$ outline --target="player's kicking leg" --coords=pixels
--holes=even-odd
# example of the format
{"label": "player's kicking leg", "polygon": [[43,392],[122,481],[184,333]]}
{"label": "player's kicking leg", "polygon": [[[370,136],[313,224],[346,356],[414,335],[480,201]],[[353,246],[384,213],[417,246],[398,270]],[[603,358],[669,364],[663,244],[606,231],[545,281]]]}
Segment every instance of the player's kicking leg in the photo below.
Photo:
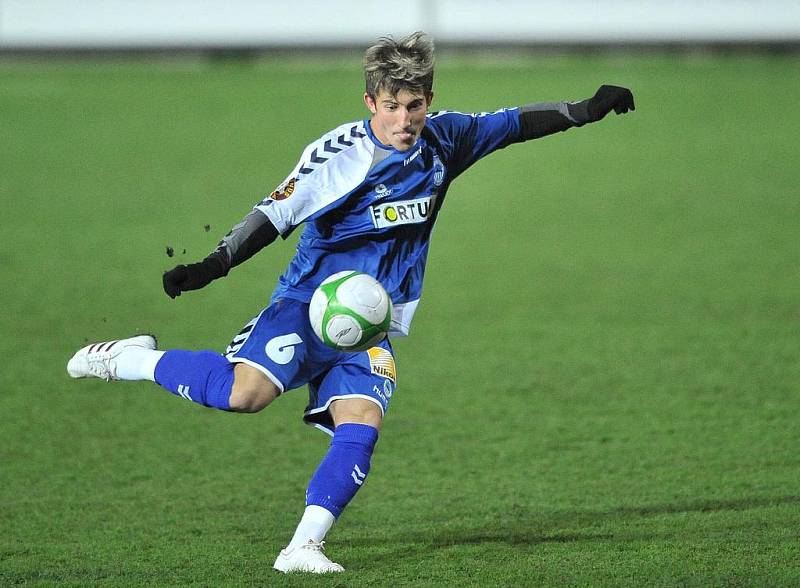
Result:
{"label": "player's kicking leg", "polygon": [[[68,362],[67,371],[72,378],[99,378],[107,380],[148,380],[156,382],[179,396],[209,406],[243,412],[256,412],[279,394],[276,387],[269,388],[268,381],[260,371],[243,363],[231,364],[225,357],[213,352],[159,351],[152,335],[141,335],[126,339],[93,343],[79,350]],[[306,496],[306,509],[290,543],[279,555],[274,563],[274,568],[285,573],[301,572],[324,573],[345,571],[341,565],[330,560],[324,553],[324,539],[331,527],[366,479],[383,412],[374,402],[358,398],[346,398],[330,404],[330,414],[334,424],[333,438],[328,451],[311,479]]]}
{"label": "player's kicking leg", "polygon": [[225,356],[212,351],[156,350],[156,338],[151,335],[140,335],[126,339],[93,343],[82,348],[68,361],[67,370],[72,378],[99,378],[107,380],[152,381],[178,396],[205,406],[233,412],[256,412],[262,409],[279,395],[279,389],[261,372],[245,364],[232,364]]}

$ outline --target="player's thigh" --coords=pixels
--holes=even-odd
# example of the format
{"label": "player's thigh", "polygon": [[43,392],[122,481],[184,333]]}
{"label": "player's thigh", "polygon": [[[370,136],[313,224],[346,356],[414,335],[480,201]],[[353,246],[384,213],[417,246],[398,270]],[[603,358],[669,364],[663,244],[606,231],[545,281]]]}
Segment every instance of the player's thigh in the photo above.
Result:
{"label": "player's thigh", "polygon": [[234,386],[231,402],[232,411],[254,412],[263,408],[284,392],[304,385],[312,378],[333,366],[341,354],[323,344],[314,333],[308,318],[308,305],[295,300],[281,299],[264,309],[235,336],[228,347],[225,354],[229,361],[236,364]]}
{"label": "player's thigh", "polygon": [[332,434],[336,426],[344,422],[364,423],[379,427],[395,391],[396,379],[396,368],[391,345],[388,338],[366,352],[341,354],[338,361],[318,378],[312,379],[309,383],[309,403],[303,416],[306,422]]}
{"label": "player's thigh", "polygon": [[346,423],[356,423],[369,425],[379,429],[382,421],[383,413],[380,407],[373,401],[357,397],[349,398],[346,397],[332,402],[329,409],[335,426]]}
{"label": "player's thigh", "polygon": [[[232,340],[225,353],[230,362],[237,364],[237,376],[242,373],[242,386],[270,382],[277,388],[279,393],[304,385],[308,380],[309,365],[314,363],[318,354],[314,334],[307,317],[307,305],[293,300],[279,300],[263,310],[240,331]],[[335,351],[325,348],[325,353],[335,358]],[[321,342],[317,346],[324,347]]]}

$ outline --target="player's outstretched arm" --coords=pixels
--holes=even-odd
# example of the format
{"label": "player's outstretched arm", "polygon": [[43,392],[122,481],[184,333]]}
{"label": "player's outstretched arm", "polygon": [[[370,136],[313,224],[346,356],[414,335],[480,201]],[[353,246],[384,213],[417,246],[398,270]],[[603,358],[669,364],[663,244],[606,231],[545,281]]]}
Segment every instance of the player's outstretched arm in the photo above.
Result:
{"label": "player's outstretched arm", "polygon": [[545,103],[522,106],[519,111],[521,140],[529,140],[538,138],[600,120],[613,109],[619,115],[635,109],[632,92],[626,88],[608,85],[602,85],[592,98],[576,102]]}
{"label": "player's outstretched arm", "polygon": [[201,289],[214,280],[227,275],[230,269],[240,264],[271,243],[277,238],[278,232],[270,220],[261,211],[253,210],[222,239],[216,249],[200,262],[187,265],[179,265],[163,274],[163,286],[165,293],[173,299],[186,291]]}

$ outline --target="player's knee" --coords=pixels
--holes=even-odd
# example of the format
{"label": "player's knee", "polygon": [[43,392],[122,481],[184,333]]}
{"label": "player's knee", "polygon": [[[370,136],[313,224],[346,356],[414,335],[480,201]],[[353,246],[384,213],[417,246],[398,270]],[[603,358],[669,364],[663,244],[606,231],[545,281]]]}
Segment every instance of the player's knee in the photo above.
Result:
{"label": "player's knee", "polygon": [[379,406],[374,402],[360,398],[345,398],[332,402],[330,410],[335,426],[346,423],[366,424],[380,430],[383,414]]}
{"label": "player's knee", "polygon": [[265,394],[257,390],[234,390],[231,395],[229,402],[230,410],[235,412],[248,413],[253,413],[258,412],[264,408],[269,404],[269,400]]}
{"label": "player's knee", "polygon": [[229,402],[230,410],[235,412],[250,413],[258,412],[267,406],[280,394],[276,385],[259,371],[245,364],[237,364],[234,373],[234,381]]}

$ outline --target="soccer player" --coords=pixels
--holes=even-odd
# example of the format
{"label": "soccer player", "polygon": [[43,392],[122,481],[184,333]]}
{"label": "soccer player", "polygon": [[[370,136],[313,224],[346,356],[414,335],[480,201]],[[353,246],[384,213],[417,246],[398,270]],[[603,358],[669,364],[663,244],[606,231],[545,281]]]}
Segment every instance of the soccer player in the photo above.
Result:
{"label": "soccer player", "polygon": [[171,298],[204,287],[276,240],[304,224],[295,256],[279,280],[269,304],[233,338],[224,355],[213,351],[157,350],[155,337],[148,335],[92,344],[78,351],[66,366],[71,377],[97,377],[109,380],[150,380],[186,400],[225,411],[258,412],[284,392],[308,384],[309,400],[303,419],[333,436],[328,450],[308,484],[304,513],[292,538],[273,564],[279,571],[339,572],[344,570],[323,553],[323,538],[366,479],[384,415],[395,391],[396,371],[390,339],[365,352],[345,353],[324,346],[309,325],[308,304],[316,287],[331,274],[352,269],[377,277],[393,299],[392,335],[407,335],[420,298],[430,236],[451,183],[472,164],[497,149],[601,120],[610,110],[622,114],[634,109],[633,95],[625,88],[603,85],[590,99],[574,102],[542,103],[475,114],[445,111],[428,112],[433,98],[434,46],[428,35],[418,32],[397,40],[384,38],[365,52],[366,91],[362,97],[371,117],[337,127],[309,145],[288,177],[221,240],[216,249],[201,262],[178,266],[163,275],[163,288]]}

